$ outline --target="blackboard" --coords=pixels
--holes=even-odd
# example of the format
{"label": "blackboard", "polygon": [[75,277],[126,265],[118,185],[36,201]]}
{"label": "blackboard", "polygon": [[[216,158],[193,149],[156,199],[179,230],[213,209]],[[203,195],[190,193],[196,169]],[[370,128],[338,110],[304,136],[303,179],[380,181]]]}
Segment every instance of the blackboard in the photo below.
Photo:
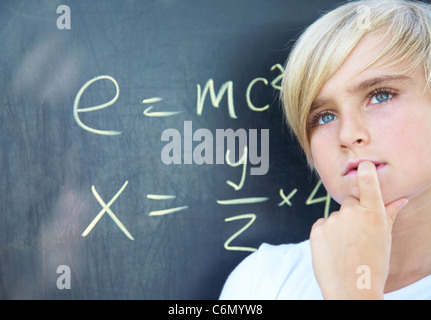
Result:
{"label": "blackboard", "polygon": [[[311,225],[335,205],[317,179],[308,169],[304,158],[284,123],[278,99],[280,76],[289,50],[300,31],[325,11],[334,7],[338,1],[248,0],[186,0],[93,0],[89,1],[1,0],[0,5],[0,110],[1,118],[0,195],[0,299],[217,299],[227,276],[238,263],[264,242],[275,244],[298,242],[308,238]],[[215,134],[222,129],[245,134],[249,155],[266,157],[268,167],[261,161],[259,174],[253,174],[260,164],[248,156],[241,162],[240,137],[235,151],[237,164],[221,162],[216,147],[222,145]]]}

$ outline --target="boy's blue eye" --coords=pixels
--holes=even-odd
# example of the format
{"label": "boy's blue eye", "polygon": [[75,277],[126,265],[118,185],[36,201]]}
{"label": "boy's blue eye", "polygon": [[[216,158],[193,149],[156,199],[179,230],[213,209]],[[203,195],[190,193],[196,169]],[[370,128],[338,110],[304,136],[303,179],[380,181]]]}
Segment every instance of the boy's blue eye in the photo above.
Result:
{"label": "boy's blue eye", "polygon": [[371,101],[372,104],[376,104],[384,102],[390,99],[393,96],[389,93],[385,92],[381,92],[374,95]]}
{"label": "boy's blue eye", "polygon": [[327,114],[322,115],[319,120],[319,124],[324,124],[328,123],[337,119],[337,115],[336,117],[335,115],[330,113],[325,113]]}

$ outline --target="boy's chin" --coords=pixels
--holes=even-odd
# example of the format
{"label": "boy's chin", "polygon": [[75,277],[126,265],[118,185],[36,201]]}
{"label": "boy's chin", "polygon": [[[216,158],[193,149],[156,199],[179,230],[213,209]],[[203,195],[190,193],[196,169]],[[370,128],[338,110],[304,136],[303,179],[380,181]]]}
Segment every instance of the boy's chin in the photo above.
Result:
{"label": "boy's chin", "polygon": [[358,200],[358,202],[360,198],[359,194],[359,190],[358,187],[354,187],[349,193],[341,195],[337,197],[337,196],[332,197],[338,204],[342,205],[345,199],[349,198],[353,198]]}

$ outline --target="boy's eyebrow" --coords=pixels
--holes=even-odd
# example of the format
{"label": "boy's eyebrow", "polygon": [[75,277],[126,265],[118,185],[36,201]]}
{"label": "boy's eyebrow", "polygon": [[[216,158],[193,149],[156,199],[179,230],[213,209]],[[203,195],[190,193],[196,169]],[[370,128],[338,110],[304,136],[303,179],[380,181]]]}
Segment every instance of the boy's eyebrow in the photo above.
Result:
{"label": "boy's eyebrow", "polygon": [[411,80],[411,77],[410,77],[403,75],[384,75],[386,76],[377,77],[365,80],[356,85],[352,88],[349,89],[348,92],[353,93],[357,92],[364,91],[371,88],[380,83],[388,81],[402,81]]}
{"label": "boy's eyebrow", "polygon": [[[413,78],[403,75],[383,75],[385,76],[376,77],[369,79],[363,81],[349,89],[348,90],[349,93],[355,93],[367,90],[383,82],[392,81],[403,81],[410,80]],[[311,112],[315,109],[319,108],[321,106],[331,102],[332,101],[330,98],[323,97],[317,98],[313,101],[311,105],[310,112]]]}
{"label": "boy's eyebrow", "polygon": [[331,99],[325,98],[316,98],[312,103],[310,108],[309,113],[312,113],[314,110],[319,108],[319,107],[331,102]]}

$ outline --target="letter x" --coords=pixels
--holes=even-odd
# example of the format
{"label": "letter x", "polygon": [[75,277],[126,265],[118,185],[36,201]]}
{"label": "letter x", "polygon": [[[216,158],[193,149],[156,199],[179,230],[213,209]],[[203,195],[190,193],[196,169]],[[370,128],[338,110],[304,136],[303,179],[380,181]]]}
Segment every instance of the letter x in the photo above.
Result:
{"label": "letter x", "polygon": [[110,201],[106,204],[97,192],[93,184],[92,189],[93,194],[103,208],[93,220],[85,230],[82,234],[83,237],[87,236],[89,233],[101,218],[104,214],[106,212],[123,232],[130,240],[134,240],[133,236],[132,236],[121,222],[112,211],[110,207],[113,203],[119,196],[124,190],[128,183],[127,180],[124,184]]}
{"label": "letter x", "polygon": [[291,204],[290,199],[294,196],[297,191],[296,187],[295,189],[291,191],[289,195],[287,196],[284,194],[283,189],[280,189],[280,193],[279,191],[280,196],[283,200],[278,204],[278,206],[282,206],[282,205],[286,204],[290,206],[292,206],[292,202]]}

